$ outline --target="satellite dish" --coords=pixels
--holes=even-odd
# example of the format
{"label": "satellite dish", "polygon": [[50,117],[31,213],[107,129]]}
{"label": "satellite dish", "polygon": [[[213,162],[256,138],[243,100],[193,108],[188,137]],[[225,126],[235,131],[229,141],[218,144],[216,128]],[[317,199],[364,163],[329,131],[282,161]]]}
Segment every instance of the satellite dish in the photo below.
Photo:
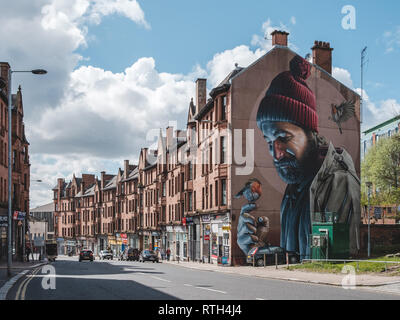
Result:
{"label": "satellite dish", "polygon": [[6,81],[2,78],[0,76],[0,89],[2,89],[6,87]]}

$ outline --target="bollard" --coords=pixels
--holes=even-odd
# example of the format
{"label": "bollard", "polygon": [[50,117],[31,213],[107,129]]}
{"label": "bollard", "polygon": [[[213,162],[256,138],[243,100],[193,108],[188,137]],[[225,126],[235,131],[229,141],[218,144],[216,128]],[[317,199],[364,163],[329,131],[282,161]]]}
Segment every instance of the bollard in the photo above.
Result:
{"label": "bollard", "polygon": [[277,270],[278,268],[278,262],[277,253],[275,253],[275,264]]}
{"label": "bollard", "polygon": [[255,267],[255,253],[253,256],[253,267]]}
{"label": "bollard", "polygon": [[266,254],[264,254],[264,269],[266,266]]}
{"label": "bollard", "polygon": [[359,262],[357,262],[357,273],[359,270]]}
{"label": "bollard", "polygon": [[289,255],[286,251],[286,259],[287,269],[289,269]]}

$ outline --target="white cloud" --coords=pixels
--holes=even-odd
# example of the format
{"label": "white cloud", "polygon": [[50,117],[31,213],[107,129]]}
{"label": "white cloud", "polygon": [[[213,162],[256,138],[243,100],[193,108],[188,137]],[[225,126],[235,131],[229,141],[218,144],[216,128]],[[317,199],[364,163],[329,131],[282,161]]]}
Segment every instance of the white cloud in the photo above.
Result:
{"label": "white cloud", "polygon": [[296,17],[292,16],[290,19],[291,24],[294,25],[296,24]]}
{"label": "white cloud", "polygon": [[[370,98],[368,94],[365,90],[361,91],[361,88],[353,88],[353,81],[350,72],[347,70],[342,68],[334,67],[332,74],[334,78],[335,78],[356,92],[361,95],[362,94],[363,103],[362,118],[361,131],[364,131],[379,124],[392,118],[400,114],[400,102],[394,99],[389,98],[378,102],[374,101]],[[382,86],[382,84],[378,83],[371,84],[375,86]]]}
{"label": "white cloud", "polygon": [[345,85],[350,88],[353,88],[353,82],[351,78],[351,75],[349,71],[345,69],[336,67],[333,67],[332,74],[332,76]]}
{"label": "white cloud", "polygon": [[231,50],[227,50],[221,53],[215,54],[212,60],[208,62],[207,66],[208,74],[209,72],[208,79],[210,82],[211,87],[217,86],[235,67],[236,62],[240,67],[246,67],[255,61],[267,52],[263,49],[257,49],[253,52],[248,46],[242,45]]}
{"label": "white cloud", "polygon": [[383,42],[385,43],[386,47],[386,53],[390,53],[394,51],[399,48],[400,48],[400,26],[398,26],[392,31],[388,31],[384,32],[383,37]]}

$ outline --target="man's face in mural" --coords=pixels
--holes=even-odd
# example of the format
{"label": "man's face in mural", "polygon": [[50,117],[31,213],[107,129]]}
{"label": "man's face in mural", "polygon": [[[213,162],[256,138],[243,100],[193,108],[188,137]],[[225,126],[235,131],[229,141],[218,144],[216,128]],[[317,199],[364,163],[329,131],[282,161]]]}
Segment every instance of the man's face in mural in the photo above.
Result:
{"label": "man's face in mural", "polygon": [[310,174],[312,166],[311,163],[315,154],[315,144],[312,142],[310,133],[306,133],[301,127],[288,122],[280,122],[266,121],[262,123],[260,130],[262,130],[264,137],[269,146],[269,150],[273,158],[274,164],[281,179],[288,184],[297,184],[299,183]]}

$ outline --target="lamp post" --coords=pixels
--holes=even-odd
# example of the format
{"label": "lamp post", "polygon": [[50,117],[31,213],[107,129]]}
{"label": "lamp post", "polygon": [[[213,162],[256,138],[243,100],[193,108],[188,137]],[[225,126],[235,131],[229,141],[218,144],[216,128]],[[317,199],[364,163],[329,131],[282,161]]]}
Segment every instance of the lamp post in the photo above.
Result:
{"label": "lamp post", "polygon": [[31,73],[37,75],[42,75],[47,73],[47,71],[42,69],[36,69],[28,71],[15,71],[10,68],[8,70],[8,134],[8,237],[8,247],[7,270],[7,274],[9,278],[11,276],[12,254],[12,225],[13,227],[12,218],[12,156],[12,73]]}
{"label": "lamp post", "polygon": [[366,185],[368,189],[368,258],[370,258],[370,252],[371,254],[370,245],[370,196],[372,183],[370,182],[366,182]]}

